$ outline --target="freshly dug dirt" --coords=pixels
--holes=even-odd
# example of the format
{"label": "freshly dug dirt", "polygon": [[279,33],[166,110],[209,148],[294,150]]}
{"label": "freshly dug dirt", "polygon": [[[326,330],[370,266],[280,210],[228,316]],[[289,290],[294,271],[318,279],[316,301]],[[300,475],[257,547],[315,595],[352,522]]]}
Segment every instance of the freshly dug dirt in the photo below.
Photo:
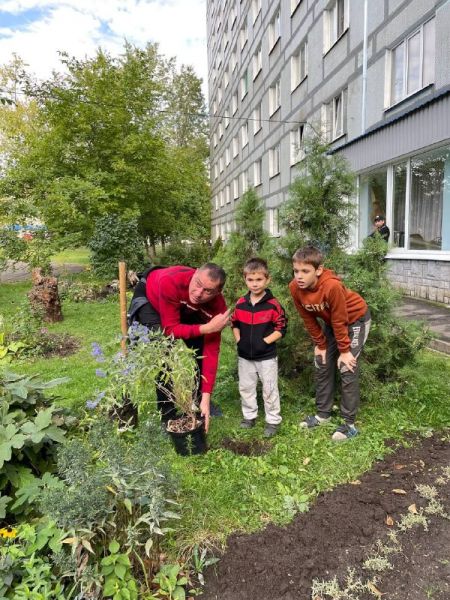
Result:
{"label": "freshly dug dirt", "polygon": [[47,333],[43,334],[40,343],[38,351],[38,355],[42,356],[45,358],[58,357],[56,356],[63,357],[70,356],[79,350],[80,346],[79,340],[73,336],[65,333],[60,334],[58,333]]}
{"label": "freshly dug dirt", "polygon": [[220,447],[229,450],[237,455],[252,456],[260,456],[265,454],[271,449],[271,443],[263,440],[252,440],[248,441],[236,440],[229,438],[225,438],[220,445]]}
{"label": "freshly dug dirt", "polygon": [[[396,553],[386,555],[390,565],[378,573],[362,567],[367,558],[376,556],[375,545],[378,539],[386,546],[393,546],[387,532],[396,530],[402,516],[419,513],[430,504],[415,487],[421,484],[435,487],[446,512],[450,514],[450,446],[447,436],[440,434],[431,438],[416,440],[413,448],[402,448],[378,463],[358,480],[320,495],[308,513],[299,515],[286,527],[270,526],[256,534],[230,536],[227,549],[219,563],[207,570],[204,600],[328,600],[334,597],[323,593],[312,598],[311,593],[313,580],[328,581],[336,577],[341,590],[346,587],[345,581],[350,567],[355,570],[355,577],[365,582],[377,575],[376,587],[370,591],[355,591],[345,598],[364,600],[450,600],[450,518],[427,514],[428,531],[420,524],[398,533],[399,546]],[[443,468],[447,468],[447,477],[442,477]]]}

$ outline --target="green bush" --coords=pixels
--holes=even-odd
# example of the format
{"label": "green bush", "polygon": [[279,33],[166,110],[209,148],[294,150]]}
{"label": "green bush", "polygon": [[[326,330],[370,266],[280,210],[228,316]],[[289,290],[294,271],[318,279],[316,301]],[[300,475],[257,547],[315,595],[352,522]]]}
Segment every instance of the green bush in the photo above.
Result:
{"label": "green bush", "polygon": [[166,245],[165,249],[159,253],[156,262],[161,265],[167,266],[176,265],[184,265],[194,267],[198,267],[210,261],[215,249],[210,245],[209,240],[191,241],[186,241],[175,239]]}
{"label": "green bush", "polygon": [[6,517],[33,513],[35,507],[34,502],[42,489],[57,486],[58,482],[51,474],[55,464],[56,445],[64,441],[65,432],[63,427],[71,422],[43,395],[46,390],[69,380],[65,378],[43,383],[35,376],[23,376],[4,372],[0,377],[0,490],[2,495],[0,499],[0,520]]}
{"label": "green bush", "polygon": [[129,269],[140,270],[144,265],[144,246],[142,237],[139,232],[137,219],[125,219],[111,213],[96,220],[94,233],[88,244],[91,254],[91,263],[95,273],[99,276],[107,278],[117,278],[119,261],[125,261]]}

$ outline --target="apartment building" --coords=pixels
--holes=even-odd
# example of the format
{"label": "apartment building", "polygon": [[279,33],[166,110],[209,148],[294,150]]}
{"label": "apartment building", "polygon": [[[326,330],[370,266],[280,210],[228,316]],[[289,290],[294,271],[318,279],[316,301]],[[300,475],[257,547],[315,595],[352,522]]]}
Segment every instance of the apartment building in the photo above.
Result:
{"label": "apartment building", "polygon": [[358,247],[371,230],[374,214],[384,214],[391,232],[389,258],[392,280],[412,295],[450,304],[450,0],[211,0],[207,0],[207,15],[211,135],[212,235],[226,239],[234,228],[234,210],[242,194],[252,185],[261,196],[266,206],[266,226],[271,235],[279,235],[278,212],[303,157],[304,139],[313,131],[319,131],[329,139],[332,150],[344,154],[357,176],[358,223],[348,246]]}

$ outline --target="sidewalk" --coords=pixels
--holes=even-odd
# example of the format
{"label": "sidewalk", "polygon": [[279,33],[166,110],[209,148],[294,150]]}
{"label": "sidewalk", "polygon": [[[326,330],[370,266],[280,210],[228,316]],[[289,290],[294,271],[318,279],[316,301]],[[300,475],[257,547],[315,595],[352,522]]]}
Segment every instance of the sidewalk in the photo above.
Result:
{"label": "sidewalk", "polygon": [[435,337],[429,344],[430,348],[450,355],[450,308],[445,305],[429,302],[425,300],[409,297],[403,297],[402,304],[396,313],[406,319],[424,321],[428,326]]}
{"label": "sidewalk", "polygon": [[[26,263],[16,263],[15,267],[10,267],[5,270],[0,272],[0,283],[11,283],[25,281],[31,278],[30,271]],[[69,273],[74,273],[83,271],[85,268],[83,265],[66,263],[62,264],[54,264],[52,264],[53,275],[59,275]]]}

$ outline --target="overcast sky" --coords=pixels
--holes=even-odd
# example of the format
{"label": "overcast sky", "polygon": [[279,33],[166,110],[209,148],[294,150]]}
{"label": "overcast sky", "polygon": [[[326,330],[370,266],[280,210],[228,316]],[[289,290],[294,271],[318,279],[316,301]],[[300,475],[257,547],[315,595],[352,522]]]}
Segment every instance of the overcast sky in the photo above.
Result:
{"label": "overcast sky", "polygon": [[206,37],[206,0],[0,0],[0,64],[8,63],[13,52],[19,55],[39,78],[47,78],[53,69],[59,69],[57,50],[64,50],[76,57],[92,56],[99,45],[114,55],[122,51],[124,40],[141,47],[148,42],[158,42],[161,53],[167,57],[176,56],[179,63],[193,65],[197,74],[206,82],[207,70]]}

